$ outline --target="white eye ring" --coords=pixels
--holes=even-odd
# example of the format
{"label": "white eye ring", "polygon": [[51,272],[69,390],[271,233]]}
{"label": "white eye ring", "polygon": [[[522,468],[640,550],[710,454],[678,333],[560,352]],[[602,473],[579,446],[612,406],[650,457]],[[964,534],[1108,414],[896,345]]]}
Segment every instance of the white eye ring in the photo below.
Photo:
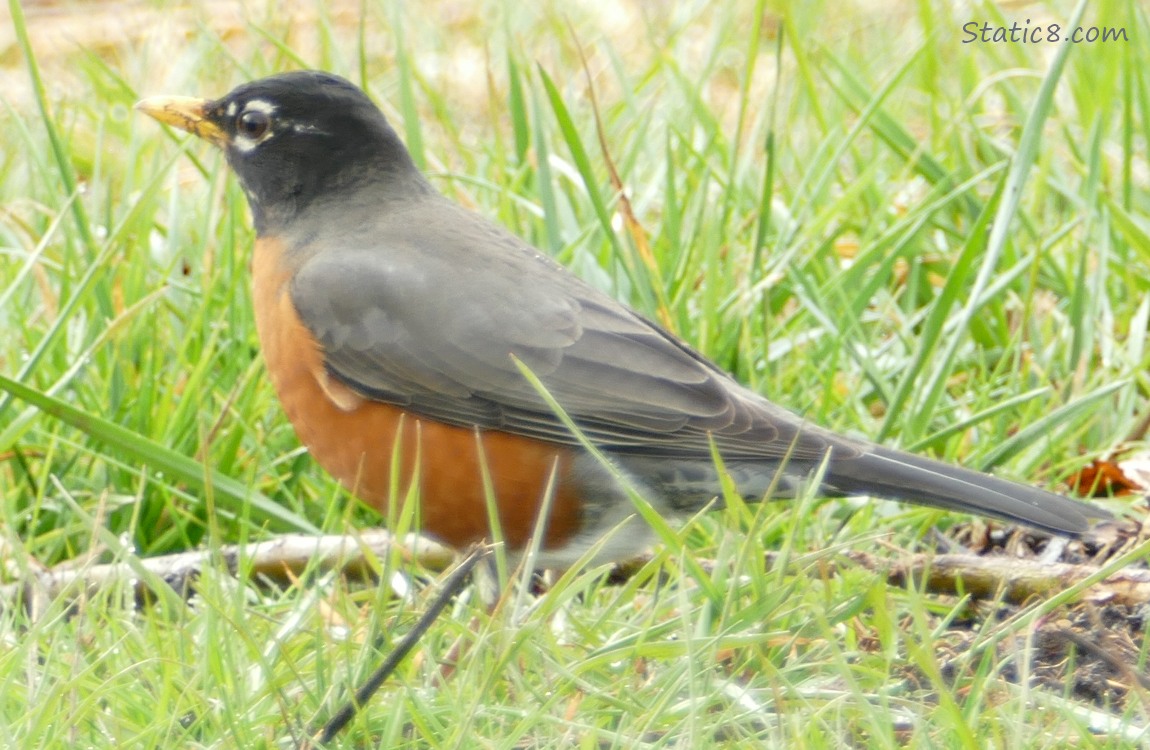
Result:
{"label": "white eye ring", "polygon": [[262,140],[271,130],[271,117],[268,113],[258,109],[247,108],[236,119],[236,130],[239,135],[256,142]]}
{"label": "white eye ring", "polygon": [[249,153],[260,143],[274,135],[276,105],[264,100],[256,99],[244,103],[237,116],[235,112],[237,102],[232,102],[228,109],[228,113],[235,118],[232,124],[235,136],[230,146],[242,153]]}

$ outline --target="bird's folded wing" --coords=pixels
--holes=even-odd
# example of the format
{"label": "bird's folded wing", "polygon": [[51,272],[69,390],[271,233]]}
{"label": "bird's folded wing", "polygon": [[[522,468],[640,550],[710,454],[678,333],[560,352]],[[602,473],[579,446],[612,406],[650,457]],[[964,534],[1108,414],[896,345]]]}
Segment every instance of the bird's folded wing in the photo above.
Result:
{"label": "bird's folded wing", "polygon": [[300,317],[321,343],[329,373],[367,397],[408,408],[412,413],[452,424],[500,430],[534,438],[570,443],[575,440],[516,367],[512,355],[523,361],[592,441],[611,451],[649,455],[709,456],[711,435],[725,456],[821,460],[833,441],[841,458],[854,451],[846,439],[842,445],[821,430],[807,433],[800,418],[753,395],[670,334],[564,271],[526,244],[484,223],[473,243],[433,225],[379,230],[394,235],[380,250],[378,241],[324,252],[305,262],[292,281],[291,295]]}

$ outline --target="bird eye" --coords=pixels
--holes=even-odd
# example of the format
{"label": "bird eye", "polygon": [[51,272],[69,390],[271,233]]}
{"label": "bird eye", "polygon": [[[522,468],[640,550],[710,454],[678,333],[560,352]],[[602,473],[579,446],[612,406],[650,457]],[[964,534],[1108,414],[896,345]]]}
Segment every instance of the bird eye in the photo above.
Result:
{"label": "bird eye", "polygon": [[257,140],[267,133],[271,124],[271,117],[265,112],[253,109],[242,112],[237,119],[236,124],[237,132],[253,140]]}

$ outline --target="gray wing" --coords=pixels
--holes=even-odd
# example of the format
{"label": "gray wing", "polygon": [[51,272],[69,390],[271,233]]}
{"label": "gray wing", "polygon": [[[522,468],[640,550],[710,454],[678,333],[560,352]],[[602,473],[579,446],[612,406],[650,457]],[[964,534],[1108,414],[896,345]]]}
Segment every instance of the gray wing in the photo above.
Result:
{"label": "gray wing", "polygon": [[[430,226],[385,219],[374,224],[375,237],[345,238],[346,248],[312,256],[298,271],[289,290],[300,317],[322,344],[328,372],[361,394],[449,424],[487,428],[560,443],[575,443],[574,438],[515,366],[512,355],[523,361],[592,440],[609,451],[657,456],[709,457],[711,435],[725,456],[822,460],[833,437],[820,432],[799,434],[801,419],[750,393],[675,337],[582,281],[523,242],[470,213],[444,202],[443,221]],[[835,454],[844,457],[856,452],[844,438]]]}

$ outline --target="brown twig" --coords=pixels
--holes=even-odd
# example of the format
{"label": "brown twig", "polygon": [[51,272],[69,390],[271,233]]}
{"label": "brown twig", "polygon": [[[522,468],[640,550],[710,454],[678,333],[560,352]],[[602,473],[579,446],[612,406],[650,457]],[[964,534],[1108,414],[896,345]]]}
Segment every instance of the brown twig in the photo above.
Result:
{"label": "brown twig", "polygon": [[[915,554],[896,560],[882,558],[863,552],[848,552],[845,557],[865,568],[885,574],[888,582],[898,586],[919,585],[931,593],[962,594],[981,599],[1000,599],[1006,602],[1020,604],[1033,597],[1045,597],[1069,587],[1097,572],[1097,566],[1047,562],[1007,557],[989,557],[960,554],[931,555]],[[1150,570],[1125,569],[1090,587],[1083,595],[1083,600],[1099,603],[1135,605],[1150,602]]]}
{"label": "brown twig", "polygon": [[230,545],[214,550],[198,550],[126,562],[104,564],[64,565],[36,572],[29,579],[0,587],[0,601],[7,606],[23,605],[32,600],[50,600],[66,593],[78,595],[118,582],[131,582],[140,599],[149,595],[148,584],[137,572],[140,566],[181,593],[187,589],[187,582],[195,580],[204,568],[222,558],[229,571],[287,583],[291,578],[317,565],[324,569],[338,568],[351,577],[369,575],[371,560],[388,554],[395,545],[401,545],[404,553],[431,565],[446,566],[452,557],[451,552],[429,540],[414,535],[400,539],[384,530],[369,530],[350,535],[285,535],[272,540],[244,545]]}

